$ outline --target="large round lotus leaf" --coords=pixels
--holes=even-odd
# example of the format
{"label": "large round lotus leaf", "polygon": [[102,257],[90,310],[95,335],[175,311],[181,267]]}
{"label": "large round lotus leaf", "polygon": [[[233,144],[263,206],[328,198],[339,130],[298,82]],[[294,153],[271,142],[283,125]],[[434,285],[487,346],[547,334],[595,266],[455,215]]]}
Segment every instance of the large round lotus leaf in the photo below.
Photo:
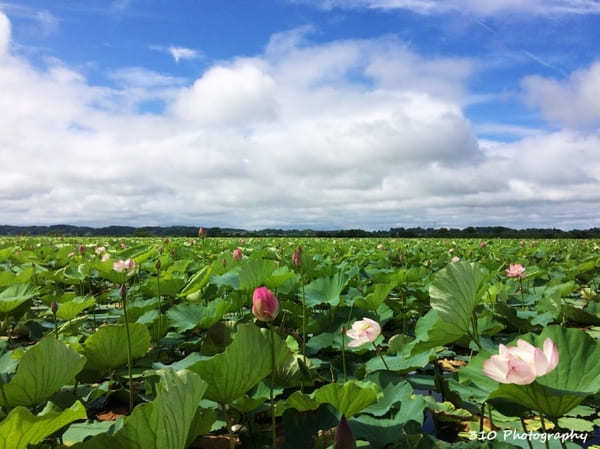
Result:
{"label": "large round lotus leaf", "polygon": [[[127,348],[127,332],[124,324],[103,326],[86,340],[84,346],[84,353],[88,360],[88,364],[90,368],[99,370],[112,369],[125,365],[128,359]],[[150,345],[150,335],[146,326],[139,323],[129,323],[131,344],[132,358],[142,358],[146,353]]]}

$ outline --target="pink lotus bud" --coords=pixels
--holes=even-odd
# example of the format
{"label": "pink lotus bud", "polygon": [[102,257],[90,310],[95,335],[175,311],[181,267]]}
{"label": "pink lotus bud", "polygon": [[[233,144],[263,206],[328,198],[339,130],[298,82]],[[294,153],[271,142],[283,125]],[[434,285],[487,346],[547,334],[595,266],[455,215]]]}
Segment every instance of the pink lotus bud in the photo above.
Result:
{"label": "pink lotus bud", "polygon": [[156,265],[155,263],[155,268],[158,270],[160,270],[161,266],[161,264],[160,260],[157,260]]}
{"label": "pink lotus bud", "polygon": [[524,278],[526,277],[525,273],[526,269],[520,264],[510,264],[508,269],[505,270],[507,274],[507,277],[512,278],[518,277],[520,278]]}
{"label": "pink lotus bud", "polygon": [[368,318],[364,318],[361,320],[354,322],[351,329],[346,332],[346,335],[352,339],[347,346],[351,347],[357,347],[370,342],[374,342],[381,332],[381,326],[375,321]]}
{"label": "pink lotus bud", "polygon": [[120,242],[120,247],[121,249],[125,249],[126,247],[126,245],[123,241],[121,244]]}
{"label": "pink lotus bud", "polygon": [[240,243],[241,245],[245,245],[246,244],[246,240],[244,239],[240,239]]}
{"label": "pink lotus bud", "polygon": [[233,259],[237,260],[241,260],[243,256],[242,250],[240,248],[236,248],[233,252],[232,255]]}
{"label": "pink lotus bud", "polygon": [[51,311],[55,316],[58,310],[58,305],[56,301],[54,300],[53,300],[50,307]]}
{"label": "pink lotus bud", "polygon": [[267,287],[257,287],[253,294],[253,304],[252,313],[259,321],[272,321],[277,317],[279,310],[279,304],[275,295]]}
{"label": "pink lotus bud", "polygon": [[108,253],[104,253],[102,257],[101,256],[101,261],[104,262],[105,262],[110,259],[110,254]]}
{"label": "pink lotus bud", "polygon": [[460,261],[460,258],[458,256],[454,256],[451,260],[452,263],[455,263]]}
{"label": "pink lotus bud", "polygon": [[295,266],[300,267],[301,267],[302,263],[302,246],[298,245],[295,250],[292,256],[292,262]]}
{"label": "pink lotus bud", "polygon": [[342,417],[335,431],[334,444],[334,449],[355,449],[356,447],[355,439],[351,429],[344,415]]}
{"label": "pink lotus bud", "polygon": [[204,227],[199,227],[198,231],[198,235],[201,239],[202,238],[206,237],[206,231]]}
{"label": "pink lotus bud", "polygon": [[487,247],[487,243],[485,241],[481,241],[480,244],[480,248],[485,249]]}
{"label": "pink lotus bud", "polygon": [[127,271],[127,274],[130,275],[134,272],[136,265],[134,260],[132,259],[126,259],[125,261],[121,260],[119,260],[113,263],[113,270],[121,273]]}
{"label": "pink lotus bud", "polygon": [[86,251],[86,247],[83,245],[79,245],[79,253],[82,255],[84,255]]}
{"label": "pink lotus bud", "polygon": [[166,237],[163,241],[164,244],[168,244],[169,243],[169,239],[167,238]]}
{"label": "pink lotus bud", "polygon": [[122,284],[119,291],[122,299],[125,299],[127,295],[127,288],[125,284]]}
{"label": "pink lotus bud", "polygon": [[499,345],[499,354],[491,356],[483,365],[483,370],[484,374],[500,383],[509,384],[525,385],[533,383],[536,378],[544,375],[555,369],[559,362],[559,356],[558,349],[554,343],[550,338],[546,338],[543,345],[543,350],[535,347],[522,339],[518,339],[516,347],[507,347],[503,345]]}
{"label": "pink lotus bud", "polygon": [[519,242],[520,246],[523,246],[527,243],[523,240],[522,240]]}
{"label": "pink lotus bud", "polygon": [[158,247],[157,250],[159,253],[160,254],[162,255],[163,253],[163,247],[162,245]]}

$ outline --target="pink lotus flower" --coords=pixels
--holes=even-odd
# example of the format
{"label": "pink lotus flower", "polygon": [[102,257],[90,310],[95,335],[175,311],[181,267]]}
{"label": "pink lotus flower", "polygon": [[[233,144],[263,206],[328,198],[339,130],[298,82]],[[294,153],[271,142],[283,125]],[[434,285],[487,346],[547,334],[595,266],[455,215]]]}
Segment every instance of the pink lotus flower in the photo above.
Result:
{"label": "pink lotus flower", "polygon": [[508,269],[505,270],[507,274],[507,277],[512,278],[517,278],[515,277],[524,278],[526,277],[525,272],[526,269],[520,264],[510,264]]}
{"label": "pink lotus flower", "polygon": [[101,256],[101,261],[104,262],[105,262],[110,258],[110,254],[108,253],[104,253],[102,257]]}
{"label": "pink lotus flower", "polygon": [[95,248],[95,253],[96,255],[100,255],[106,252],[106,248],[102,246]]}
{"label": "pink lotus flower", "polygon": [[452,263],[455,263],[460,261],[460,258],[458,256],[454,256],[451,260]]}
{"label": "pink lotus flower", "polygon": [[485,248],[487,247],[487,243],[485,241],[481,241],[480,244],[480,248],[484,249]]}
{"label": "pink lotus flower", "polygon": [[198,231],[198,235],[200,238],[204,238],[206,235],[206,231],[204,227],[199,227]]}
{"label": "pink lotus flower", "polygon": [[121,249],[125,249],[126,248],[126,244],[124,243],[120,243],[120,247]]}
{"label": "pink lotus flower", "polygon": [[543,350],[534,346],[524,340],[519,339],[516,347],[507,347],[503,345],[499,345],[499,354],[493,356],[484,362],[483,367],[484,374],[500,383],[508,384],[527,385],[535,381],[536,378],[544,375],[555,369],[559,361],[559,356],[557,347],[550,338],[546,338],[543,345]]}
{"label": "pink lotus flower", "polygon": [[267,287],[257,287],[253,294],[253,304],[252,313],[259,321],[272,321],[277,317],[279,310],[279,304],[277,299],[273,292],[271,292]]}
{"label": "pink lotus flower", "polygon": [[347,346],[351,347],[357,347],[370,342],[374,342],[381,332],[381,326],[375,321],[368,318],[364,318],[361,320],[354,322],[351,329],[346,332],[346,335],[352,339]]}
{"label": "pink lotus flower", "polygon": [[135,269],[136,265],[134,260],[132,259],[126,259],[125,261],[121,260],[119,260],[113,263],[113,270],[118,272],[121,273],[127,271],[128,275],[131,275]]}
{"label": "pink lotus flower", "polygon": [[[76,254],[73,252],[69,252],[71,253],[68,253],[67,257],[71,258],[72,257]],[[15,254],[18,255],[21,253],[17,251],[16,250]]]}
{"label": "pink lotus flower", "polygon": [[240,248],[236,248],[235,250],[234,248],[232,255],[233,259],[237,260],[241,260],[243,256],[242,250]]}

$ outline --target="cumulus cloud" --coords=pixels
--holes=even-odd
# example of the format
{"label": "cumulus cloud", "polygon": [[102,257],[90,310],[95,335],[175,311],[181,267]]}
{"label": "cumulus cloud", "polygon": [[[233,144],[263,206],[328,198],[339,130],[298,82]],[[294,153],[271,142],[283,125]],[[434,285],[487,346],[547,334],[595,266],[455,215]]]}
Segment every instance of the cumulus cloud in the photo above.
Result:
{"label": "cumulus cloud", "polygon": [[[82,74],[56,62],[44,69],[33,67],[26,59],[9,51],[0,61],[0,166],[10,167],[9,175],[0,178],[0,223],[20,224],[68,222],[78,224],[200,224],[255,228],[271,226],[351,227],[384,228],[391,226],[484,224],[582,226],[598,225],[598,218],[584,212],[600,199],[600,134],[568,131],[527,137],[512,144],[479,141],[462,109],[472,62],[461,59],[426,59],[393,39],[353,40],[314,44],[299,30],[274,36],[261,54],[219,62],[206,69],[194,82],[139,68],[125,68],[111,74],[117,85],[111,88],[93,85]],[[134,106],[147,100],[153,91],[163,92],[164,112],[142,113]],[[403,76],[388,76],[383,64]]]}
{"label": "cumulus cloud", "polygon": [[525,100],[530,106],[539,108],[546,119],[571,127],[600,127],[600,104],[598,100],[600,96],[600,60],[589,67],[573,72],[568,79],[560,80],[538,76],[528,76],[521,82],[525,95]]}
{"label": "cumulus cloud", "polygon": [[499,13],[510,13],[514,12],[540,15],[557,14],[600,14],[600,2],[596,0],[290,0],[296,2],[311,4],[324,9],[341,8],[366,8],[386,10],[395,10],[399,9],[410,10],[420,14],[432,14],[452,12],[463,12],[486,16]]}

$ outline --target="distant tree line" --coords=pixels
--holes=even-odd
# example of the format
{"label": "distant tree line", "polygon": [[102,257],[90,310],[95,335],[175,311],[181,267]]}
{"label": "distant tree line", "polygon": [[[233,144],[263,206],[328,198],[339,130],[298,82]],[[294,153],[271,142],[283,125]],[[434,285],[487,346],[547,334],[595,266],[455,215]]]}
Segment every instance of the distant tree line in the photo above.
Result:
{"label": "distant tree line", "polygon": [[[207,227],[206,232],[209,237],[334,237],[338,238],[351,237],[355,238],[366,237],[429,238],[517,238],[530,239],[553,238],[600,238],[600,228],[593,228],[585,230],[576,229],[567,231],[547,228],[514,229],[496,226],[494,227],[468,227],[463,229],[453,228],[426,228],[416,227],[410,228],[392,228],[388,230],[368,231],[358,229],[336,230],[298,230],[266,229],[251,231],[233,228]],[[92,227],[65,225],[39,226],[18,226],[0,225],[0,235],[9,236],[86,236],[131,237],[198,237],[198,227],[185,226],[147,227],[112,226],[96,228]]]}

